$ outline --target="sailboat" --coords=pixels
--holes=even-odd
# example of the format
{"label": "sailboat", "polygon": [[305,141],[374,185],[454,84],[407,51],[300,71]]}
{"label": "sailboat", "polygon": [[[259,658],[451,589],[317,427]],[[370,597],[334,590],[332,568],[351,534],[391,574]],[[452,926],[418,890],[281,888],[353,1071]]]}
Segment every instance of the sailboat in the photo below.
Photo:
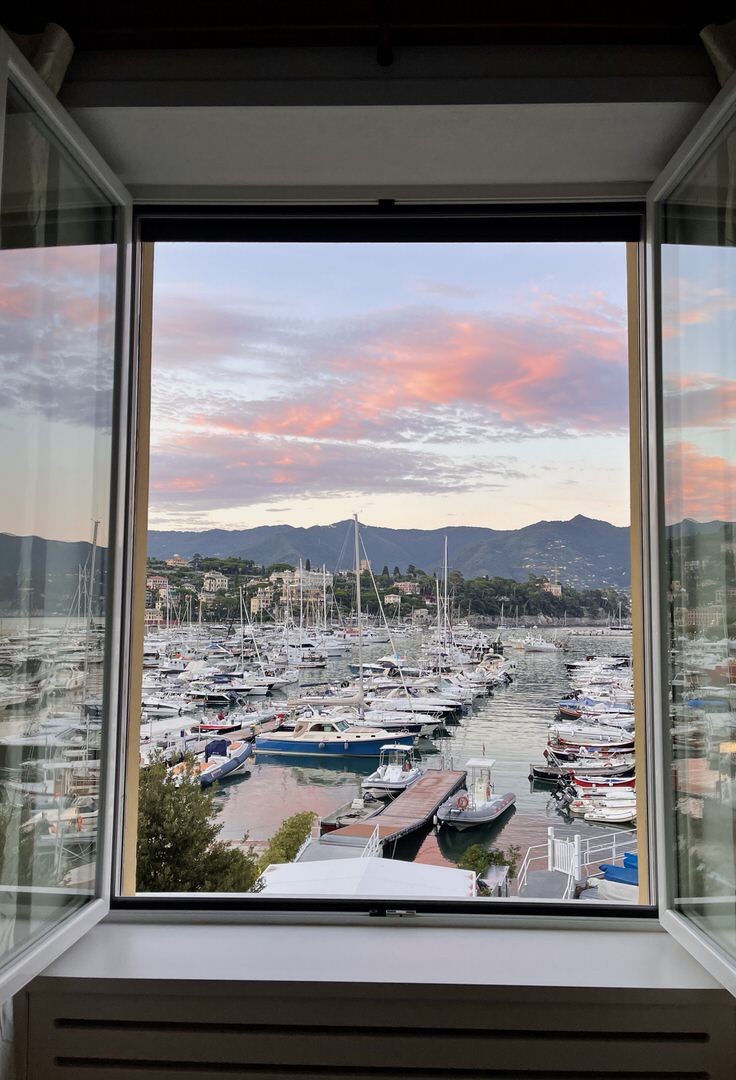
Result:
{"label": "sailboat", "polygon": [[[381,750],[387,745],[413,746],[414,735],[397,736],[396,732],[391,732],[379,727],[353,726],[342,716],[335,716],[328,712],[323,715],[314,713],[297,719],[293,730],[280,730],[256,736],[256,751],[274,754],[336,756],[380,757]],[[356,605],[359,669],[358,673],[359,691],[355,702],[362,722],[365,717],[365,700],[363,667],[362,663],[363,633],[361,598],[359,531],[357,515],[354,515],[354,536],[356,587]],[[334,704],[341,704],[338,699]]]}

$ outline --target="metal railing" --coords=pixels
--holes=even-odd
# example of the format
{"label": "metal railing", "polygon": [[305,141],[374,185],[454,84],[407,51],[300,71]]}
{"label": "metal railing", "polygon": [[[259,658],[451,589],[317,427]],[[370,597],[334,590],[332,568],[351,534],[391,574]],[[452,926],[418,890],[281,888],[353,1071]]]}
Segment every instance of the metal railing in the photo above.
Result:
{"label": "metal railing", "polygon": [[380,826],[376,825],[365,847],[361,853],[361,858],[374,857],[380,856],[382,851],[382,842],[380,838],[379,827]]}
{"label": "metal railing", "polygon": [[581,880],[588,867],[604,862],[614,862],[628,852],[637,852],[637,830],[620,830],[594,836],[583,836],[577,833],[572,837],[555,837],[554,828],[549,826],[546,844],[531,845],[527,850],[517,876],[517,886],[520,893],[526,882],[532,864],[545,863],[544,869],[563,873],[568,879],[563,898],[570,898],[574,889],[575,882]]}

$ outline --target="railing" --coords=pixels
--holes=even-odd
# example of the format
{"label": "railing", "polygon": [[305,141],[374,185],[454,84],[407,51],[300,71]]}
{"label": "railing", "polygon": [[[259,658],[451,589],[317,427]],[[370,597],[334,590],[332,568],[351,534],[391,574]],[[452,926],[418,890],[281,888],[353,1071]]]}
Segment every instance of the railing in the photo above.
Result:
{"label": "railing", "polygon": [[573,893],[575,882],[581,879],[587,867],[604,862],[613,862],[623,857],[624,853],[637,850],[637,830],[619,830],[595,836],[555,837],[554,828],[549,826],[547,843],[528,847],[517,877],[517,885],[519,893],[526,883],[530,868],[536,863],[546,863],[545,869],[565,874],[568,878],[563,898],[568,899]]}
{"label": "railing", "polygon": [[376,825],[365,847],[361,853],[361,858],[374,857],[380,856],[382,851],[382,842],[380,838],[379,827],[380,826]]}

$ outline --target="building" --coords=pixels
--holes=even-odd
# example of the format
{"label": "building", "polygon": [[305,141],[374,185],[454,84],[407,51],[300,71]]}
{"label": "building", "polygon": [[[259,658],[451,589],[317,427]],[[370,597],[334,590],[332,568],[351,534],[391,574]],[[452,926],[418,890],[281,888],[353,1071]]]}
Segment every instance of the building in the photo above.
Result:
{"label": "building", "polygon": [[398,581],[394,583],[394,589],[399,593],[405,596],[419,596],[421,591],[420,583],[412,581]]}
{"label": "building", "polygon": [[562,597],[562,585],[558,582],[544,582],[542,587],[543,591],[557,598]]}
{"label": "building", "polygon": [[168,578],[162,575],[149,575],[146,580],[146,588],[150,590],[159,592],[168,588],[169,583]]}
{"label": "building", "polygon": [[177,554],[176,554],[169,559],[165,560],[167,566],[174,568],[188,568],[189,564],[189,560]]}
{"label": "building", "polygon": [[227,591],[229,582],[227,576],[217,571],[207,571],[204,575],[202,592],[206,594],[213,594],[219,591]]}
{"label": "building", "polygon": [[250,598],[250,614],[254,615],[270,611],[273,605],[274,597],[274,591],[272,587],[259,587],[254,594]]}
{"label": "building", "polygon": [[[513,13],[525,34],[509,45],[504,26],[479,26],[440,55],[420,56],[386,71],[405,45],[407,31],[370,15],[345,38],[345,16],[330,40],[338,58],[255,56],[256,77],[231,53],[222,62],[196,53],[214,37],[199,25],[184,40],[151,12],[145,44],[166,50],[165,56],[136,56],[135,12],[108,5],[78,30],[83,43],[61,99],[123,176],[137,200],[167,203],[350,200],[460,201],[640,200],[714,93],[713,78],[695,58],[696,35],[684,48],[671,4],[664,19],[630,9],[626,29],[607,11],[606,35],[613,31],[615,58],[604,36],[592,41],[579,26],[572,58],[563,30],[546,11],[543,32],[529,33],[523,9]],[[62,1068],[102,1072],[115,1054],[121,1080],[134,1069],[159,1070],[173,1020],[176,1029],[169,1057],[180,1071],[212,1069],[211,1036],[202,1034],[211,1020],[215,1039],[229,1022],[227,1047],[218,1047],[218,1069],[235,1071],[240,1035],[271,1071],[289,1061],[319,1073],[328,1055],[344,1054],[332,1072],[367,1066],[355,1047],[370,1041],[371,1068],[391,1071],[397,1054],[434,1074],[477,1073],[479,1058],[522,1072],[547,1067],[553,1055],[556,1071],[573,1076],[591,1067],[580,1055],[580,1030],[587,1031],[609,1070],[688,1075],[731,1077],[733,1016],[710,977],[664,929],[563,929],[431,928],[413,914],[377,911],[357,929],[292,921],[289,925],[177,925],[177,918],[112,919],[87,932],[30,990],[32,1024],[25,1044],[34,1061],[47,1053],[49,1070],[29,1074],[39,1080]],[[281,37],[213,39],[221,46],[303,42],[304,8]],[[349,1039],[331,1037],[329,1010],[337,992]],[[661,920],[681,941],[687,937],[663,890]],[[71,929],[61,942],[47,942],[46,962],[70,945]],[[652,19],[641,39],[630,40],[638,20]],[[400,986],[386,972],[386,955],[401,973]],[[44,967],[35,960],[14,988]],[[108,44],[123,41],[128,55],[120,58]],[[415,943],[437,932],[425,954]],[[393,1026],[388,1055],[380,1031]],[[458,15],[446,8],[435,27]],[[594,26],[598,13],[588,8],[585,24]],[[569,958],[585,956],[585,973]],[[493,56],[476,55],[491,41]],[[430,25],[424,38],[438,48]],[[416,1031],[432,1031],[424,1044]]]}
{"label": "building", "polygon": [[278,571],[269,576],[270,582],[281,585],[281,598],[283,602],[287,600],[292,604],[299,599],[299,594],[304,599],[314,599],[322,596],[325,589],[331,589],[333,584],[333,572],[324,571],[307,570],[302,567],[294,570]]}
{"label": "building", "polygon": [[387,605],[398,605],[401,601],[401,594],[397,593],[392,593],[384,595],[383,599],[383,603]]}

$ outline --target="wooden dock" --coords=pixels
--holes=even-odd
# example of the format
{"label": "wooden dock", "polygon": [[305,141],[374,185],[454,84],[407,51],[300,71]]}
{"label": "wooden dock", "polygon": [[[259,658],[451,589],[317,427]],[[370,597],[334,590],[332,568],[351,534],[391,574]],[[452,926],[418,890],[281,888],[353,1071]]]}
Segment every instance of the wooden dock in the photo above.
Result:
{"label": "wooden dock", "polygon": [[367,821],[350,825],[325,834],[321,840],[336,840],[351,837],[369,839],[377,828],[381,843],[394,841],[420,828],[430,822],[438,807],[451,795],[463,785],[467,775],[465,771],[455,770],[430,770],[407,790],[402,793],[378,816]]}

